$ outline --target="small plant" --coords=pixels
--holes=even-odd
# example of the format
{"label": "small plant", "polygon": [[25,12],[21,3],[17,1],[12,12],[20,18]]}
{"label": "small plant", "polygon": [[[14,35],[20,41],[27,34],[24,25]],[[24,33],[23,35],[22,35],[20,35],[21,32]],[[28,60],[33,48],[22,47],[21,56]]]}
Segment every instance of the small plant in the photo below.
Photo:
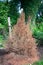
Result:
{"label": "small plant", "polygon": [[31,25],[32,33],[33,33],[33,37],[36,38],[36,39],[38,42],[37,41],[38,45],[43,45],[43,22],[39,23],[36,25],[36,23],[34,27],[32,23]]}
{"label": "small plant", "polygon": [[39,61],[38,61],[32,64],[33,65],[43,65],[43,60]]}

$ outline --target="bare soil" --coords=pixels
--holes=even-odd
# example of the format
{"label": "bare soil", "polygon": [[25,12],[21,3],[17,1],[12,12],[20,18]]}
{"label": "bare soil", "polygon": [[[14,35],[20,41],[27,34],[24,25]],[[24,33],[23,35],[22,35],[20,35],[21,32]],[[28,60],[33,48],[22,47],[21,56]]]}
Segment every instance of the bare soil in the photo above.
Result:
{"label": "bare soil", "polygon": [[38,47],[39,54],[40,56],[40,60],[43,60],[43,46],[41,47],[42,46]]}

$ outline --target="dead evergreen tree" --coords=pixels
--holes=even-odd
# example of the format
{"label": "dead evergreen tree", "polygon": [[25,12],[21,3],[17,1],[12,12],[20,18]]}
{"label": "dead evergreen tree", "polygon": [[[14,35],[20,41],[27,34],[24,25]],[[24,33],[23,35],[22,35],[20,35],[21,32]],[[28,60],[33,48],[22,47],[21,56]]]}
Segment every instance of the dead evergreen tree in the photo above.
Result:
{"label": "dead evergreen tree", "polygon": [[[12,39],[11,40],[9,39],[6,46],[6,49],[10,51],[10,52],[14,52],[15,54],[29,56],[27,57],[31,59],[29,60],[33,60],[31,61],[34,62],[38,60],[39,60],[37,48],[35,41],[36,40],[32,37],[32,33],[30,29],[30,20],[28,20],[28,24],[25,24],[25,15],[22,11],[22,15],[21,13],[20,18],[18,18],[17,24],[13,26],[12,31]],[[30,18],[29,17],[29,19],[30,19]]]}

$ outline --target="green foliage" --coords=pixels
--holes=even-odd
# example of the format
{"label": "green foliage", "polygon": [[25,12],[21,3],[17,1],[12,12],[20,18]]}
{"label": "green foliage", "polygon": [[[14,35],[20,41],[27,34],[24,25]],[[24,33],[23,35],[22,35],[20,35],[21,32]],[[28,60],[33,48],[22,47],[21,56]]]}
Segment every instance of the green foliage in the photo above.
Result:
{"label": "green foliage", "polygon": [[41,0],[21,0],[21,2],[22,8],[23,8],[26,15],[26,18],[28,18],[28,16],[34,17],[33,16],[35,17],[39,7],[41,2]]}
{"label": "green foliage", "polygon": [[43,65],[43,60],[39,60],[41,61],[38,61],[32,64],[33,65]]}
{"label": "green foliage", "polygon": [[17,20],[17,19],[19,15],[17,11],[17,6],[20,1],[21,3],[21,8],[22,6],[26,15],[26,19],[28,16],[29,15],[33,16],[34,14],[34,17],[36,13],[40,4],[40,2],[41,0],[36,1],[38,0],[34,1],[36,0],[28,0],[30,1],[26,0],[25,1],[23,0],[19,1],[21,0],[11,0],[9,3],[8,0],[5,1],[7,2],[0,2],[0,15],[1,13],[0,18],[0,22],[6,26],[6,29],[8,25],[7,20],[8,16],[12,17],[11,18],[11,23],[12,25],[16,24]]}
{"label": "green foliage", "polygon": [[4,24],[3,26],[0,22],[0,28],[4,28]]}
{"label": "green foliage", "polygon": [[8,2],[7,1],[5,2],[0,2],[0,23],[5,26],[5,29],[8,30],[8,19],[7,21],[8,17],[9,15],[11,18],[11,23],[12,25],[16,24],[17,19],[18,15],[15,4],[11,2],[6,3]]}
{"label": "green foliage", "polygon": [[32,64],[24,64],[27,65],[43,65],[43,60],[39,60],[41,61],[37,61]]}
{"label": "green foliage", "polygon": [[33,37],[36,38],[37,42],[39,46],[42,45],[43,45],[43,23],[42,21],[39,25],[38,23],[38,27],[35,23],[35,25],[31,24],[32,34],[33,32]]}
{"label": "green foliage", "polygon": [[[34,22],[32,25],[31,23],[31,27],[33,32],[33,38],[34,36],[37,40],[37,42],[39,46],[42,45],[43,45],[43,3],[42,3],[39,8],[38,11],[35,22],[35,25]],[[39,17],[38,15],[39,13]]]}
{"label": "green foliage", "polygon": [[33,28],[33,33],[34,37],[39,39],[43,39],[43,22],[37,25],[40,25],[37,27],[38,26],[34,27]]}
{"label": "green foliage", "polygon": [[3,44],[4,40],[2,39],[4,39],[2,35],[0,35],[0,48],[3,48]]}
{"label": "green foliage", "polygon": [[0,2],[0,22],[3,26],[4,24],[4,26],[7,30],[8,22],[7,24],[8,13],[9,9],[6,3]]}
{"label": "green foliage", "polygon": [[2,34],[1,36],[0,34],[0,44],[2,42],[3,38]]}
{"label": "green foliage", "polygon": [[17,19],[19,15],[18,10],[17,12],[17,8],[18,2],[15,0],[16,1],[13,0],[9,2],[9,10],[8,14],[10,15],[7,15],[11,17],[11,24],[14,25],[17,23]]}

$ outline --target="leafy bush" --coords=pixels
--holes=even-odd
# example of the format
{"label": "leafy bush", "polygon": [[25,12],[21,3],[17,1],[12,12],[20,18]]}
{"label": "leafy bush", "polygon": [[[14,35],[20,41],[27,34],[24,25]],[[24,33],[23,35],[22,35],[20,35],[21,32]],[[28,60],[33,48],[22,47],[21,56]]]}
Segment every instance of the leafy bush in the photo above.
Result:
{"label": "leafy bush", "polygon": [[43,22],[40,23],[39,22],[37,26],[36,23],[34,27],[32,23],[31,25],[32,32],[33,34],[33,38],[34,36],[37,40],[38,45],[43,45]]}
{"label": "leafy bush", "polygon": [[4,36],[0,35],[0,48],[4,47],[3,46],[3,40],[4,42],[3,38],[3,37]]}
{"label": "leafy bush", "polygon": [[32,31],[34,36],[39,39],[43,39],[43,23],[42,21],[39,25],[38,23],[38,27],[35,23],[35,26],[32,26]]}

